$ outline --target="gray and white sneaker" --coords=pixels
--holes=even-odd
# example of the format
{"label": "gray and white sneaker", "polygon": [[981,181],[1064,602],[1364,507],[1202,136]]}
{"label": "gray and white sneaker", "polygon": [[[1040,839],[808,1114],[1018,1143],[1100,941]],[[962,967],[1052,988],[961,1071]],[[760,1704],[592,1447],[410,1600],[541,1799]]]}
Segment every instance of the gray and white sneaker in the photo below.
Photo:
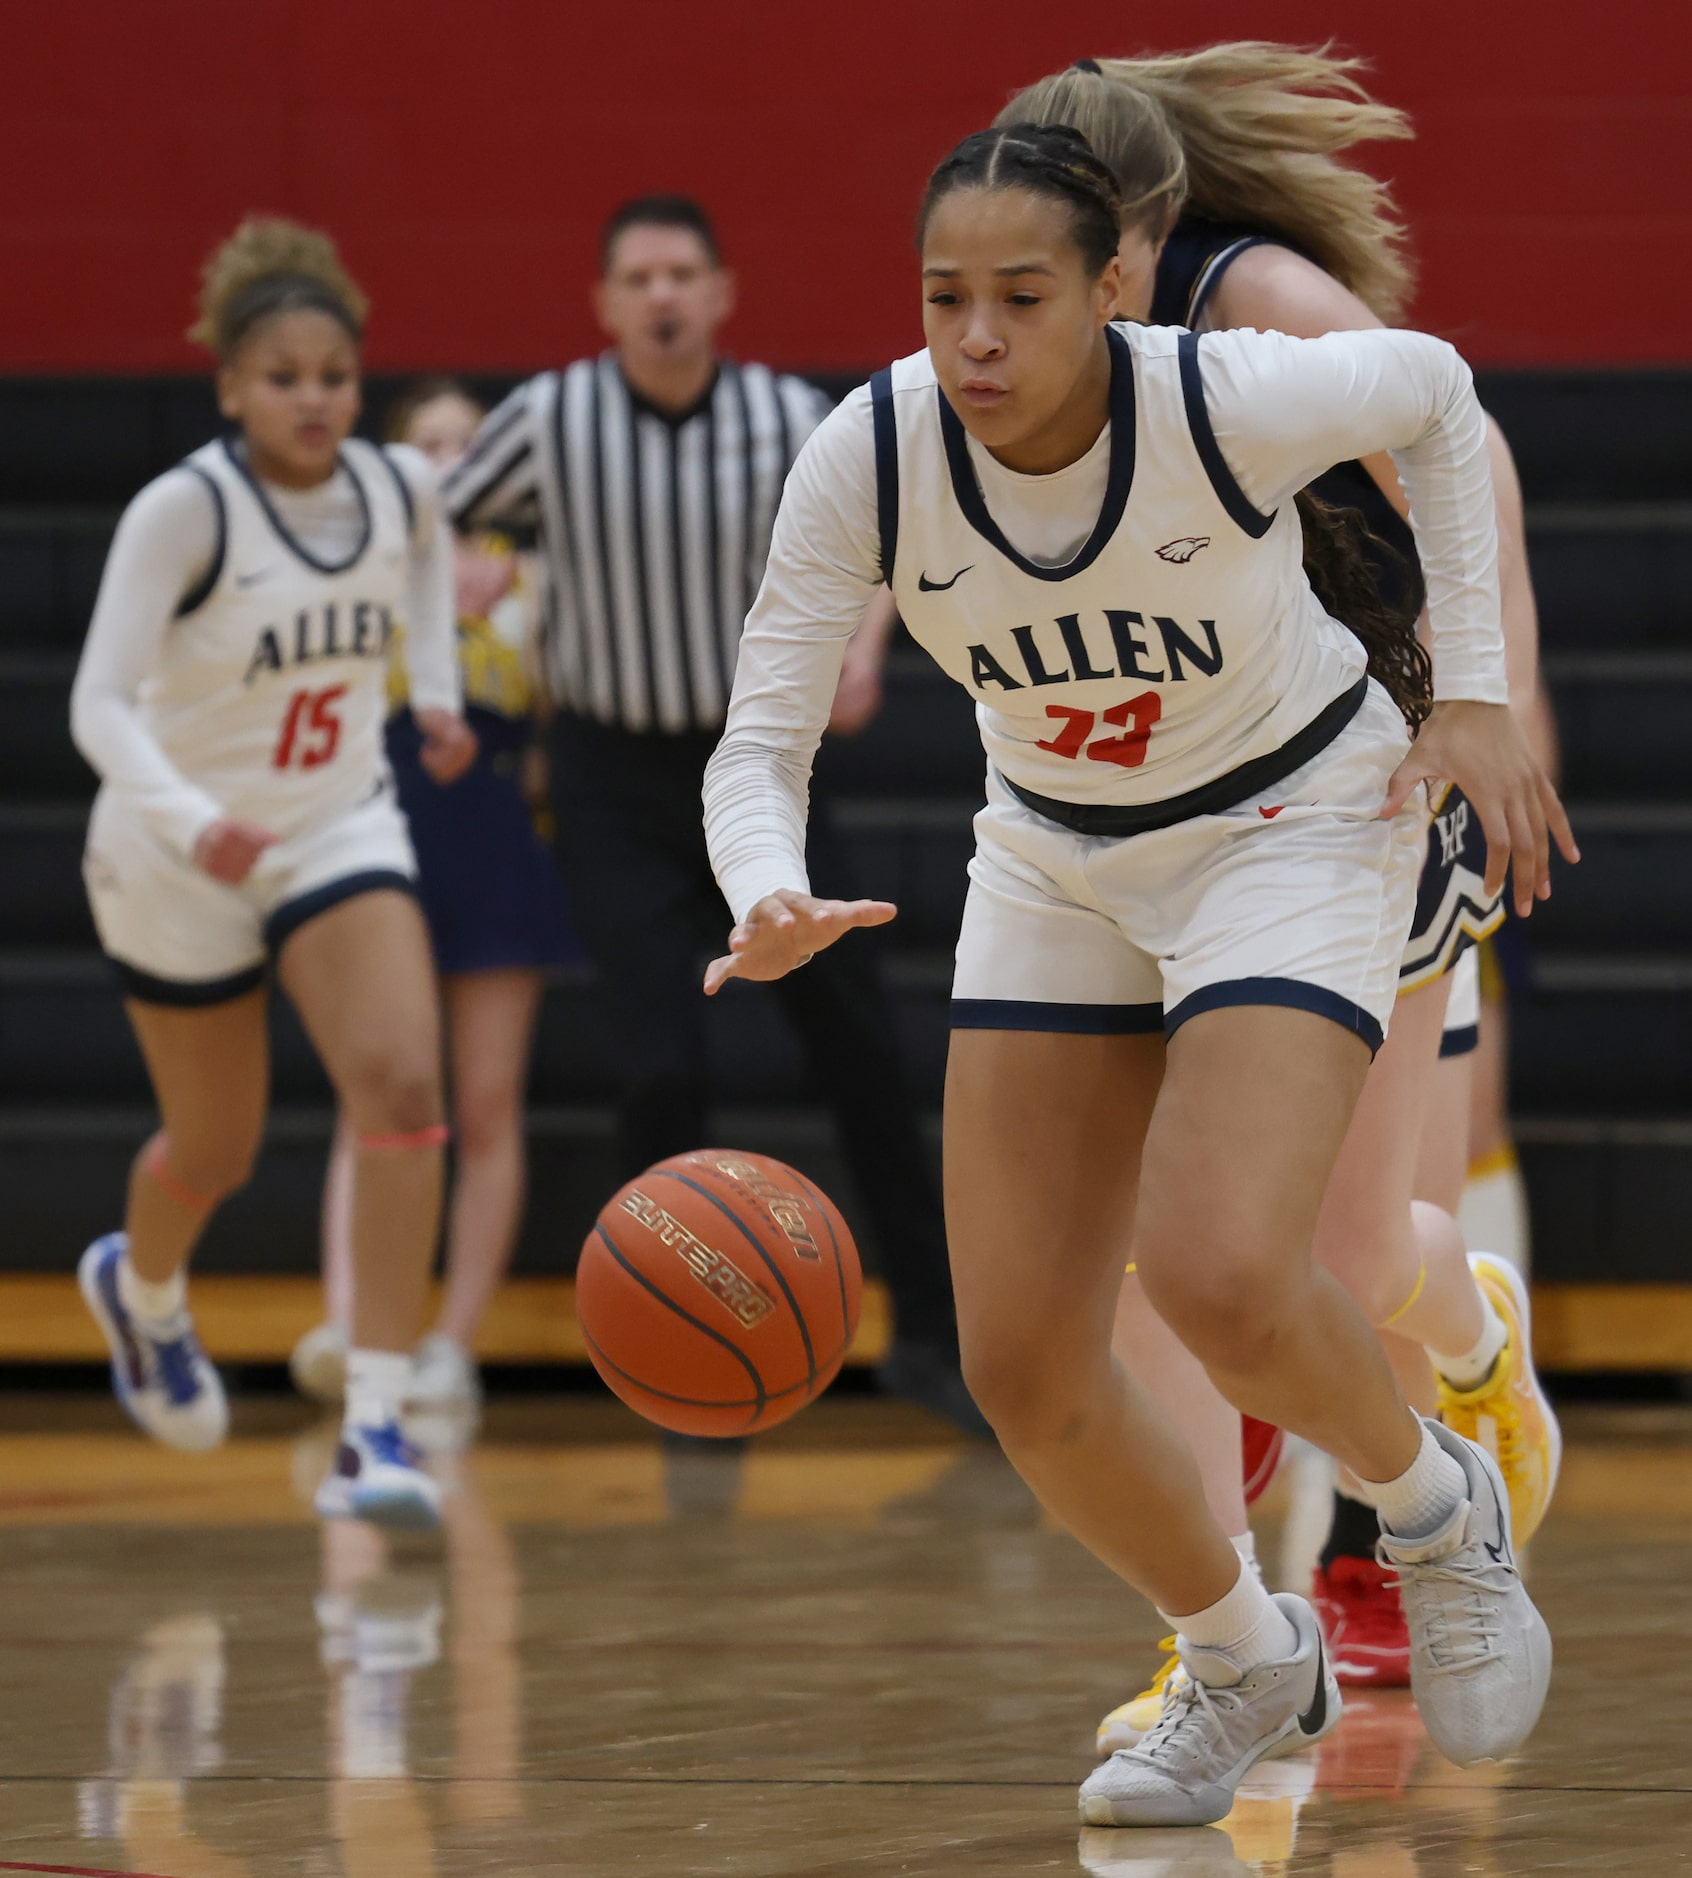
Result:
{"label": "gray and white sneaker", "polygon": [[[1339,1724],[1342,1698],[1329,1666],[1316,1616],[1304,1598],[1280,1593],[1273,1600],[1296,1630],[1298,1648],[1290,1658],[1261,1664],[1226,1684],[1200,1682],[1196,1675],[1169,1680],[1162,1717],[1135,1745],[1118,1750],[1083,1783],[1078,1799],[1082,1823],[1091,1826],[1202,1826],[1221,1820],[1231,1811],[1237,1786],[1253,1764],[1309,1748]],[[1207,1652],[1188,1667],[1232,1666],[1225,1656]]]}
{"label": "gray and white sneaker", "polygon": [[1426,1423],[1438,1444],[1458,1462],[1468,1478],[1468,1497],[1436,1532],[1414,1542],[1382,1531],[1378,1557],[1398,1573],[1410,1636],[1412,1689],[1427,1732],[1441,1752],[1460,1767],[1506,1756],[1521,1745],[1535,1727],[1546,1698],[1553,1654],[1549,1631],[1523,1585],[1513,1554],[1508,1496],[1498,1466],[1486,1450],[1431,1419]]}

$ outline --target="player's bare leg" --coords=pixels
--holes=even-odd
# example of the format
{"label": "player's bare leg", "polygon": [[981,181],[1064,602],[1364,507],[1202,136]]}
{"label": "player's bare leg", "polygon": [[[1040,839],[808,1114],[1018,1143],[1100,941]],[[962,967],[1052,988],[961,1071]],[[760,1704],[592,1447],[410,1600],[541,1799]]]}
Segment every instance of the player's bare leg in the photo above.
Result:
{"label": "player's bare leg", "polygon": [[[1239,1776],[1256,1758],[1320,1736],[1339,1718],[1338,1693],[1326,1671],[1313,1613],[1299,1598],[1273,1600],[1243,1563],[1205,1502],[1197,1467],[1178,1431],[1131,1381],[1110,1349],[1126,1239],[1135,1238],[1138,1146],[1155,1123],[1164,1052],[1160,1039],[967,1030],[953,1033],[946,1111],[947,1209],[965,1374],[1010,1458],[1044,1504],[1098,1556],[1152,1598],[1181,1640],[1185,1677],[1144,1742],[1113,1756],[1081,1790],[1082,1817],[1095,1824],[1197,1824],[1222,1816]],[[1229,1697],[1218,1706],[1207,1691],[1226,1686]]]}
{"label": "player's bare leg", "polygon": [[322,1058],[358,1150],[352,1209],[354,1290],[343,1437],[334,1472],[319,1491],[318,1508],[327,1515],[361,1517],[398,1525],[434,1524],[439,1518],[439,1494],[398,1432],[398,1419],[410,1379],[410,1354],[421,1329],[427,1284],[439,1224],[444,1151],[438,1019],[432,959],[421,913],[411,896],[384,889],[346,900],[300,927],[286,942],[279,961],[282,980]]}
{"label": "player's bare leg", "polygon": [[240,998],[200,1009],[129,1000],[127,1007],[160,1107],[162,1126],[141,1149],[131,1170],[124,1231],[106,1235],[89,1247],[79,1265],[79,1287],[112,1352],[113,1392],[132,1419],[155,1438],[174,1448],[200,1452],[223,1441],[229,1414],[221,1383],[200,1347],[187,1304],[185,1268],[217,1204],[247,1181],[261,1140],[268,1095],[268,1054],[265,992],[259,988]]}
{"label": "player's bare leg", "polygon": [[1238,1558],[1206,1506],[1190,1448],[1111,1356],[1111,1332],[1132,1234],[1138,1171],[1137,1149],[1157,1098],[1164,1052],[1161,1039],[961,1030],[952,1036],[945,1111],[947,1217],[964,1365],[969,1387],[1015,1464],[1043,1503],[1101,1559],[1166,1610],[1197,1609],[1223,1595],[1238,1575]]}
{"label": "player's bare leg", "polygon": [[1556,1419],[1534,1373],[1527,1299],[1508,1271],[1479,1248],[1473,1260],[1453,1215],[1424,1201],[1413,1201],[1423,1158],[1423,1124],[1438,1088],[1439,1051],[1451,981],[1447,976],[1397,1001],[1390,1034],[1369,1075],[1324,1201],[1316,1232],[1316,1257],[1342,1280],[1376,1326],[1425,1347],[1440,1378],[1440,1409],[1449,1425],[1495,1452],[1510,1491],[1517,1544],[1529,1540],[1545,1515],[1555,1485],[1562,1447]]}
{"label": "player's bare leg", "polygon": [[446,1287],[437,1328],[462,1351],[471,1351],[479,1323],[508,1266],[522,1208],[526,1179],[523,1106],[531,1043],[543,983],[539,972],[512,969],[453,975],[443,982],[456,1158],[448,1218]]}
{"label": "player's bare leg", "polygon": [[218,1203],[247,1182],[261,1142],[268,1103],[269,1061],[265,990],[261,988],[226,1003],[198,1009],[127,1000],[126,1011],[144,1057],[161,1116],[162,1128],[144,1145],[132,1165],[125,1219],[131,1266],[143,1280],[161,1284],[183,1269]]}
{"label": "player's bare leg", "polygon": [[355,1348],[409,1353],[421,1331],[428,1278],[440,1219],[444,1145],[439,1032],[433,967],[421,914],[409,895],[380,890],[348,899],[299,928],[282,949],[279,973],[334,1086],[346,1125],[359,1145],[351,1215],[355,1273],[351,1335]]}

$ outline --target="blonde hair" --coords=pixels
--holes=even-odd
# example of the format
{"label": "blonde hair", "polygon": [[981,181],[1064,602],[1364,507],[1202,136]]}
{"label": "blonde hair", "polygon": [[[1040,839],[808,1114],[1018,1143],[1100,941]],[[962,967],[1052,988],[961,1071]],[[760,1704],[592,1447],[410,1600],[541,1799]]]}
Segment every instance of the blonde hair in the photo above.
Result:
{"label": "blonde hair", "polygon": [[210,256],[203,267],[198,318],[186,336],[227,361],[257,324],[282,313],[307,309],[324,312],[341,323],[355,342],[361,340],[369,302],[343,265],[333,240],[324,233],[281,218],[248,217]]}
{"label": "blonde hair", "polygon": [[1401,318],[1414,282],[1404,226],[1387,183],[1340,160],[1340,154],[1361,143],[1409,139],[1415,134],[1405,113],[1373,100],[1358,78],[1366,61],[1332,53],[1332,49],[1238,40],[1187,53],[1089,61],[1039,81],[1014,97],[995,121],[1061,122],[1080,130],[1117,175],[1126,203],[1125,224],[1162,237],[1185,207],[1209,220],[1244,223],[1280,234],[1365,302],[1386,323]]}

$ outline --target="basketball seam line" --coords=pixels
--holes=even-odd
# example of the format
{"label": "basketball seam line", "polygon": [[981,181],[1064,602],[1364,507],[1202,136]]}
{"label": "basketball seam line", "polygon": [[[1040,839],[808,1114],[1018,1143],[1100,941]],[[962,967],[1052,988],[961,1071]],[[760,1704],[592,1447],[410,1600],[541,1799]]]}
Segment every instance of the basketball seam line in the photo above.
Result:
{"label": "basketball seam line", "polygon": [[795,1176],[816,1204],[818,1213],[828,1230],[831,1252],[836,1268],[841,1310],[843,1342],[843,1351],[849,1349],[857,1328],[852,1319],[844,1278],[843,1262],[839,1248],[838,1238],[829,1215],[829,1206],[819,1189],[815,1188],[799,1170],[793,1169]]}
{"label": "basketball seam line", "polygon": [[757,1237],[728,1205],[701,1183],[663,1166],[651,1171],[678,1182],[704,1198],[729,1220],[758,1254],[781,1289],[790,1307],[804,1347],[809,1384],[814,1384],[819,1373],[808,1325],[798,1301],[772,1256]]}
{"label": "basketball seam line", "polygon": [[[607,1354],[583,1326],[582,1336],[592,1352],[620,1377],[635,1387],[659,1400],[677,1405],[713,1409],[761,1409],[752,1398],[720,1400],[679,1396],[654,1387],[625,1369]],[[791,1385],[779,1390],[765,1390],[764,1405],[779,1403],[785,1397],[810,1388],[811,1384],[807,1381]],[[843,1348],[833,1364],[836,1372],[843,1361],[845,1353]]]}
{"label": "basketball seam line", "polygon": [[630,1386],[669,1405],[740,1411],[747,1411],[744,1428],[739,1433],[746,1434],[755,1431],[768,1403],[776,1398],[766,1396],[761,1400],[718,1403],[677,1396],[651,1387],[612,1360],[584,1327],[582,1336],[594,1358]]}
{"label": "basketball seam line", "polygon": [[619,1267],[625,1271],[645,1290],[689,1324],[733,1354],[750,1375],[760,1406],[768,1397],[758,1369],[749,1357],[728,1337],[692,1314],[671,1298],[633,1265],[601,1223],[596,1221],[594,1230],[607,1247]]}

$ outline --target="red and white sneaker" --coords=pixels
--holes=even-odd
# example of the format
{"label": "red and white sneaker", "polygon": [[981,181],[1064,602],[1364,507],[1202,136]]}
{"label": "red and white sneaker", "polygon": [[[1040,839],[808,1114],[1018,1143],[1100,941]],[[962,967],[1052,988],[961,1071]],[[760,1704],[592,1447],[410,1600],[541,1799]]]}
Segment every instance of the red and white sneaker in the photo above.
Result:
{"label": "red and white sneaker", "polygon": [[1374,1560],[1341,1555],[1315,1572],[1311,1598],[1326,1635],[1333,1673],[1344,1687],[1406,1688],[1410,1682],[1410,1642],[1401,1596],[1394,1579]]}

